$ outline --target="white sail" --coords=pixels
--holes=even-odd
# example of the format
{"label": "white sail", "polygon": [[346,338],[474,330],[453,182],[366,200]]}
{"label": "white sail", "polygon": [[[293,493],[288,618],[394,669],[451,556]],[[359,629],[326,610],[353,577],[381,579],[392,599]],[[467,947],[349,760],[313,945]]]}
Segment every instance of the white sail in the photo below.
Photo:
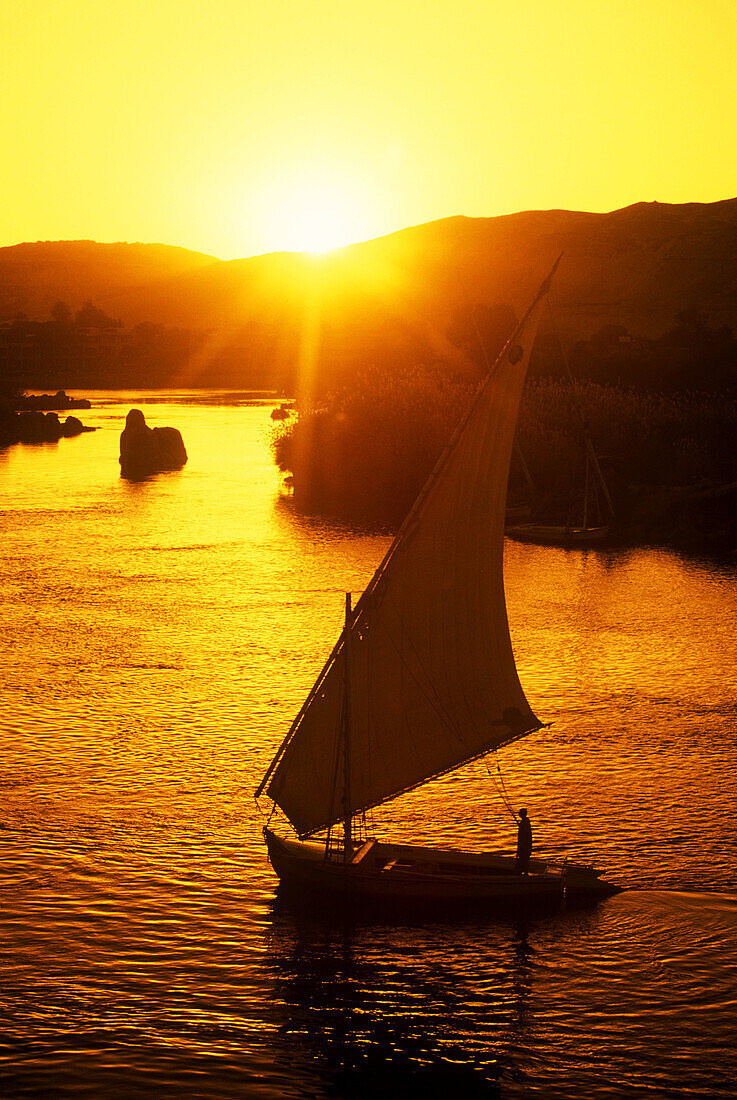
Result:
{"label": "white sail", "polygon": [[[508,473],[519,403],[549,278],[520,326],[504,348],[356,609],[350,643],[350,810],[356,814],[541,726],[525,697],[517,675],[508,628],[503,583],[503,535]],[[342,717],[344,689],[344,646],[341,638],[260,786],[279,805],[302,838],[342,819]]]}

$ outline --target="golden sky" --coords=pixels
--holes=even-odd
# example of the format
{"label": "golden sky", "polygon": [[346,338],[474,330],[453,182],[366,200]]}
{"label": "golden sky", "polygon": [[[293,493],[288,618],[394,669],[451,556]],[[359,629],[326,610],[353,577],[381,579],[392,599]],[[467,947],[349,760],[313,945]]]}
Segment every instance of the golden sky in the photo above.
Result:
{"label": "golden sky", "polygon": [[38,239],[161,240],[228,258],[275,250],[328,247],[453,214],[492,215],[533,208],[608,210],[639,201],[712,201],[737,195],[737,1],[728,0],[338,0],[1,0],[2,42],[0,136],[3,158],[0,245]]}

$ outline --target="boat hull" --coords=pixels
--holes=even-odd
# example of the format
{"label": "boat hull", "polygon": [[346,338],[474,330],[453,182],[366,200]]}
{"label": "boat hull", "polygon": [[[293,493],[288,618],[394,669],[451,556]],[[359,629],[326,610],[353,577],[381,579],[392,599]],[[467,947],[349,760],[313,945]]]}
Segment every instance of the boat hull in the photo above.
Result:
{"label": "boat hull", "polygon": [[528,542],[546,545],[558,545],[566,547],[575,547],[600,545],[606,541],[609,535],[609,526],[604,526],[589,528],[560,526],[537,524],[524,524],[506,527],[505,533],[515,541]]}
{"label": "boat hull", "polygon": [[329,902],[339,900],[383,907],[450,908],[461,911],[468,908],[525,910],[559,905],[572,876],[577,895],[600,896],[616,892],[618,888],[600,882],[595,872],[580,868],[571,876],[563,866],[553,867],[540,861],[531,861],[530,874],[515,873],[513,858],[489,853],[474,853],[367,842],[348,865],[338,858],[325,860],[323,846],[282,839],[265,829],[269,857],[284,893],[306,895]]}

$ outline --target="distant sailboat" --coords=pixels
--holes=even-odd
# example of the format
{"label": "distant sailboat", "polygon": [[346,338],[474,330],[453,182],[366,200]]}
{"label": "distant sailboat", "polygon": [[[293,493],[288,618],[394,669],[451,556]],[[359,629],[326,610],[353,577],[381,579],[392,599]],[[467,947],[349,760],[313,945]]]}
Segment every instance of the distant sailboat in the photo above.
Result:
{"label": "distant sailboat", "polygon": [[606,542],[610,533],[610,524],[602,522],[601,512],[596,487],[592,500],[591,483],[591,457],[587,448],[584,458],[585,466],[583,492],[580,515],[574,519],[570,518],[566,524],[551,524],[535,522],[520,522],[523,516],[515,517],[511,522],[508,515],[508,521],[505,529],[508,536],[516,541],[581,548],[600,545]]}
{"label": "distant sailboat", "polygon": [[[520,398],[539,319],[555,266],[478,392],[354,611],[347,596],[344,631],[257,789],[257,798],[265,791],[291,822],[299,840],[282,839],[268,826],[263,830],[271,862],[284,887],[325,898],[350,897],[375,902],[517,904],[558,899],[564,890],[596,895],[615,892],[593,868],[568,863],[566,867],[532,859],[529,874],[515,874],[514,858],[505,855],[382,843],[358,833],[355,820],[366,811],[542,727],[525,697],[517,675],[508,628],[503,581],[503,543],[507,479]],[[328,835],[318,843],[305,841],[326,829]]]}
{"label": "distant sailboat", "polygon": [[573,408],[579,423],[583,445],[584,474],[579,514],[574,518],[570,513],[565,524],[553,524],[537,522],[521,522],[508,518],[506,534],[517,541],[582,548],[599,545],[607,541],[610,533],[610,522],[614,515],[613,504],[591,436],[590,428],[582,407],[568,361],[564,356],[568,382],[568,390]]}

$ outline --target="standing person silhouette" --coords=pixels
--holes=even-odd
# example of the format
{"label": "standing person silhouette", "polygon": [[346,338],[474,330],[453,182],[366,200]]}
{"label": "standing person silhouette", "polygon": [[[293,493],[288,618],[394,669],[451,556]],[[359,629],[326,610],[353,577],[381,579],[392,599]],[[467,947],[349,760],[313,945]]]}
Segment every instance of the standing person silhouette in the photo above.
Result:
{"label": "standing person silhouette", "polygon": [[529,863],[532,850],[532,836],[531,825],[527,813],[527,809],[521,808],[519,811],[519,819],[517,841],[516,864],[516,872],[520,874],[527,874],[529,870]]}

